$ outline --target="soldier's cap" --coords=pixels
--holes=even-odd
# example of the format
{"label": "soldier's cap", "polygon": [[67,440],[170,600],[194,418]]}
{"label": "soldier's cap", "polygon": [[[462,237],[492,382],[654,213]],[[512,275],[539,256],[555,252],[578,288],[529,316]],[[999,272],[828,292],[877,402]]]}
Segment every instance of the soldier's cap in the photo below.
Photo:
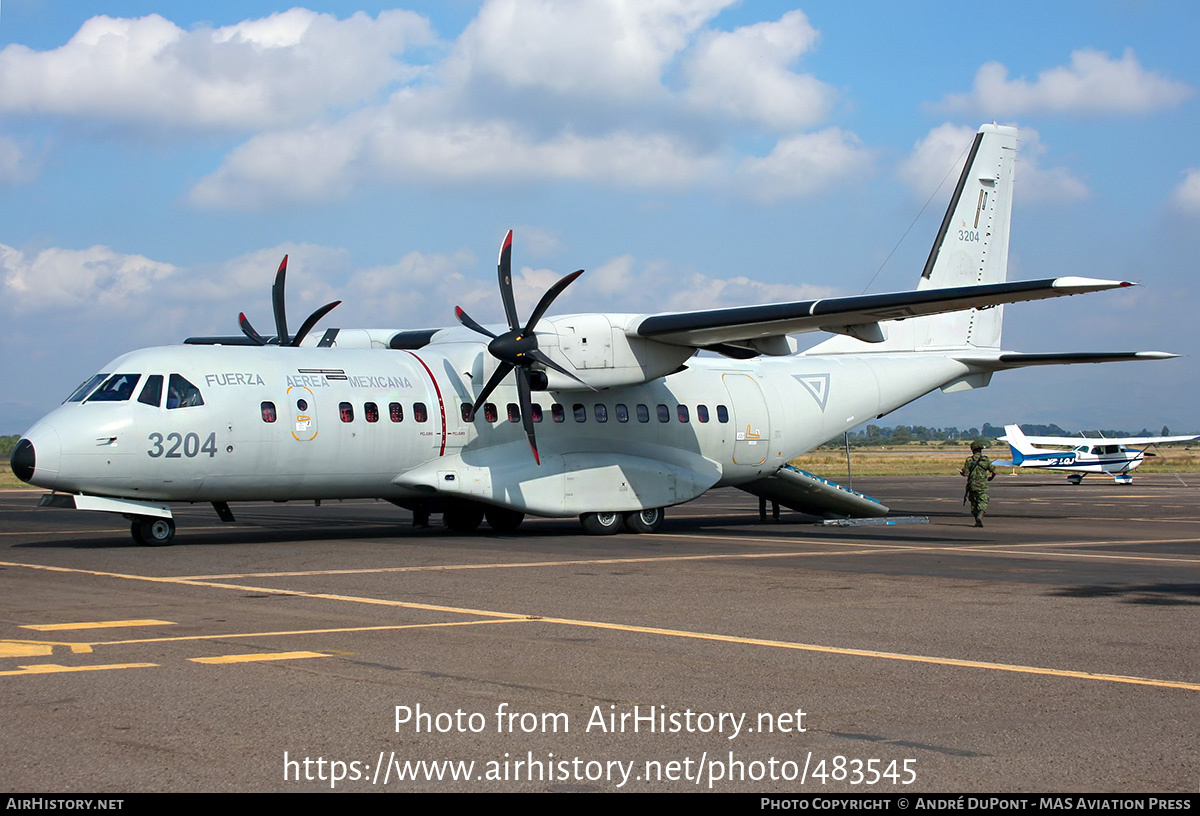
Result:
{"label": "soldier's cap", "polygon": [[971,443],[971,450],[974,452],[981,452],[984,448],[984,444],[980,441],[976,440]]}

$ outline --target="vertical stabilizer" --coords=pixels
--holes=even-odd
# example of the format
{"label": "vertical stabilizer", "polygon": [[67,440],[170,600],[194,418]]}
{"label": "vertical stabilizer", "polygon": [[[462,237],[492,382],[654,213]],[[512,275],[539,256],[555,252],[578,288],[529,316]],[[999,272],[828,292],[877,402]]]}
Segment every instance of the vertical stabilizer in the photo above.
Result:
{"label": "vertical stabilizer", "polygon": [[[979,129],[918,283],[918,289],[997,283],[1006,281],[1017,140],[1017,128],[989,124]],[[927,321],[916,338],[916,347],[959,347],[964,345],[985,348],[999,348],[1001,336],[1002,307],[939,316]]]}
{"label": "vertical stabilizer", "polygon": [[1036,454],[1039,450],[1030,443],[1021,430],[1018,425],[1006,425],[1005,430],[1005,440],[1009,446],[1012,454],[1013,464],[1020,466],[1027,456]]}
{"label": "vertical stabilizer", "polygon": [[[947,210],[918,281],[918,290],[1005,282],[1006,278],[1015,164],[1018,140],[1016,127],[985,124],[977,132]],[[844,336],[834,337],[809,350],[808,354],[819,354],[905,351],[936,351],[970,349],[996,349],[1000,348],[1003,306],[882,323],[886,339],[878,343],[868,343]]]}

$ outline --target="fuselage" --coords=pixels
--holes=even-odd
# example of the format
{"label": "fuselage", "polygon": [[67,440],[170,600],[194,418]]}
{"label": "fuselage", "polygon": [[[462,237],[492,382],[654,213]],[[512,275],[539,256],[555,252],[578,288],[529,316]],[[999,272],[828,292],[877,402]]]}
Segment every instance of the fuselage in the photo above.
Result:
{"label": "fuselage", "polygon": [[717,481],[669,494],[684,502],[711,486],[747,483],[775,472],[783,463],[855,426],[968,373],[968,367],[943,355],[918,354],[801,356],[743,361],[697,355],[678,373],[640,385],[605,389],[534,392],[532,409],[542,464],[536,464],[523,432],[515,388],[506,383],[472,421],[467,410],[495,365],[480,343],[449,343],[413,351],[213,346],[174,346],[133,351],[105,366],[92,389],[67,401],[26,432],[25,481],[58,491],[152,501],[231,501],[353,498],[418,499],[424,494],[399,476],[453,461],[460,467],[493,466],[500,459],[515,475],[515,492],[489,501],[546,515],[574,515],[587,496],[568,501],[520,499],[520,483],[556,471],[572,471],[576,457],[607,453],[650,461],[707,463]]}
{"label": "fuselage", "polygon": [[1080,445],[1071,450],[1056,450],[1039,449],[1037,454],[1024,454],[1019,464],[1025,468],[1082,473],[1104,473],[1117,474],[1126,473],[1135,469],[1144,461],[1145,455],[1143,451],[1117,444],[1108,444],[1101,440],[1097,443]]}

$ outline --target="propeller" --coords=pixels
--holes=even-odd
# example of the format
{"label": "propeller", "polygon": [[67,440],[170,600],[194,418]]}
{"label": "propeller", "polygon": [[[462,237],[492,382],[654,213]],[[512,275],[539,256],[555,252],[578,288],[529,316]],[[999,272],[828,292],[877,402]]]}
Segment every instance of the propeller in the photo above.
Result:
{"label": "propeller", "polygon": [[499,287],[509,330],[497,336],[471,318],[460,306],[455,309],[456,318],[466,327],[492,339],[487,349],[500,363],[471,408],[471,421],[492,392],[509,373],[515,371],[521,416],[525,432],[536,461],[540,466],[540,459],[535,436],[531,395],[534,379],[538,379],[539,390],[545,387],[545,375],[541,369],[534,369],[534,365],[552,369],[588,387],[583,381],[539,350],[534,328],[552,303],[584,270],[579,270],[562,278],[545,292],[523,328],[517,315],[511,279],[511,259],[513,232],[509,230],[501,247],[498,263]]}
{"label": "propeller", "polygon": [[257,332],[243,313],[239,313],[239,325],[245,335],[258,345],[274,344],[284,346],[298,347],[317,322],[339,304],[340,300],[329,303],[314,311],[302,324],[295,337],[289,337],[287,328],[284,295],[288,256],[285,255],[278,268],[272,288],[272,302],[277,333],[275,338],[269,339],[264,337]]}

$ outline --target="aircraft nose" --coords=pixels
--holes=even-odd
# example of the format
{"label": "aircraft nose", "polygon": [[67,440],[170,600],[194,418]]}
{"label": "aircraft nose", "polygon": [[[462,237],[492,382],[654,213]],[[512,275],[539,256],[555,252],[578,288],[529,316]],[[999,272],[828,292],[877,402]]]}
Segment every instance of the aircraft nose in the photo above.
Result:
{"label": "aircraft nose", "polygon": [[41,487],[53,488],[59,474],[61,451],[61,440],[56,430],[45,422],[41,422],[24,435],[13,449],[10,459],[10,466],[14,474],[23,481]]}
{"label": "aircraft nose", "polygon": [[33,444],[29,439],[21,438],[11,454],[10,465],[13,472],[18,478],[27,483],[31,481],[36,467],[36,453]]}

